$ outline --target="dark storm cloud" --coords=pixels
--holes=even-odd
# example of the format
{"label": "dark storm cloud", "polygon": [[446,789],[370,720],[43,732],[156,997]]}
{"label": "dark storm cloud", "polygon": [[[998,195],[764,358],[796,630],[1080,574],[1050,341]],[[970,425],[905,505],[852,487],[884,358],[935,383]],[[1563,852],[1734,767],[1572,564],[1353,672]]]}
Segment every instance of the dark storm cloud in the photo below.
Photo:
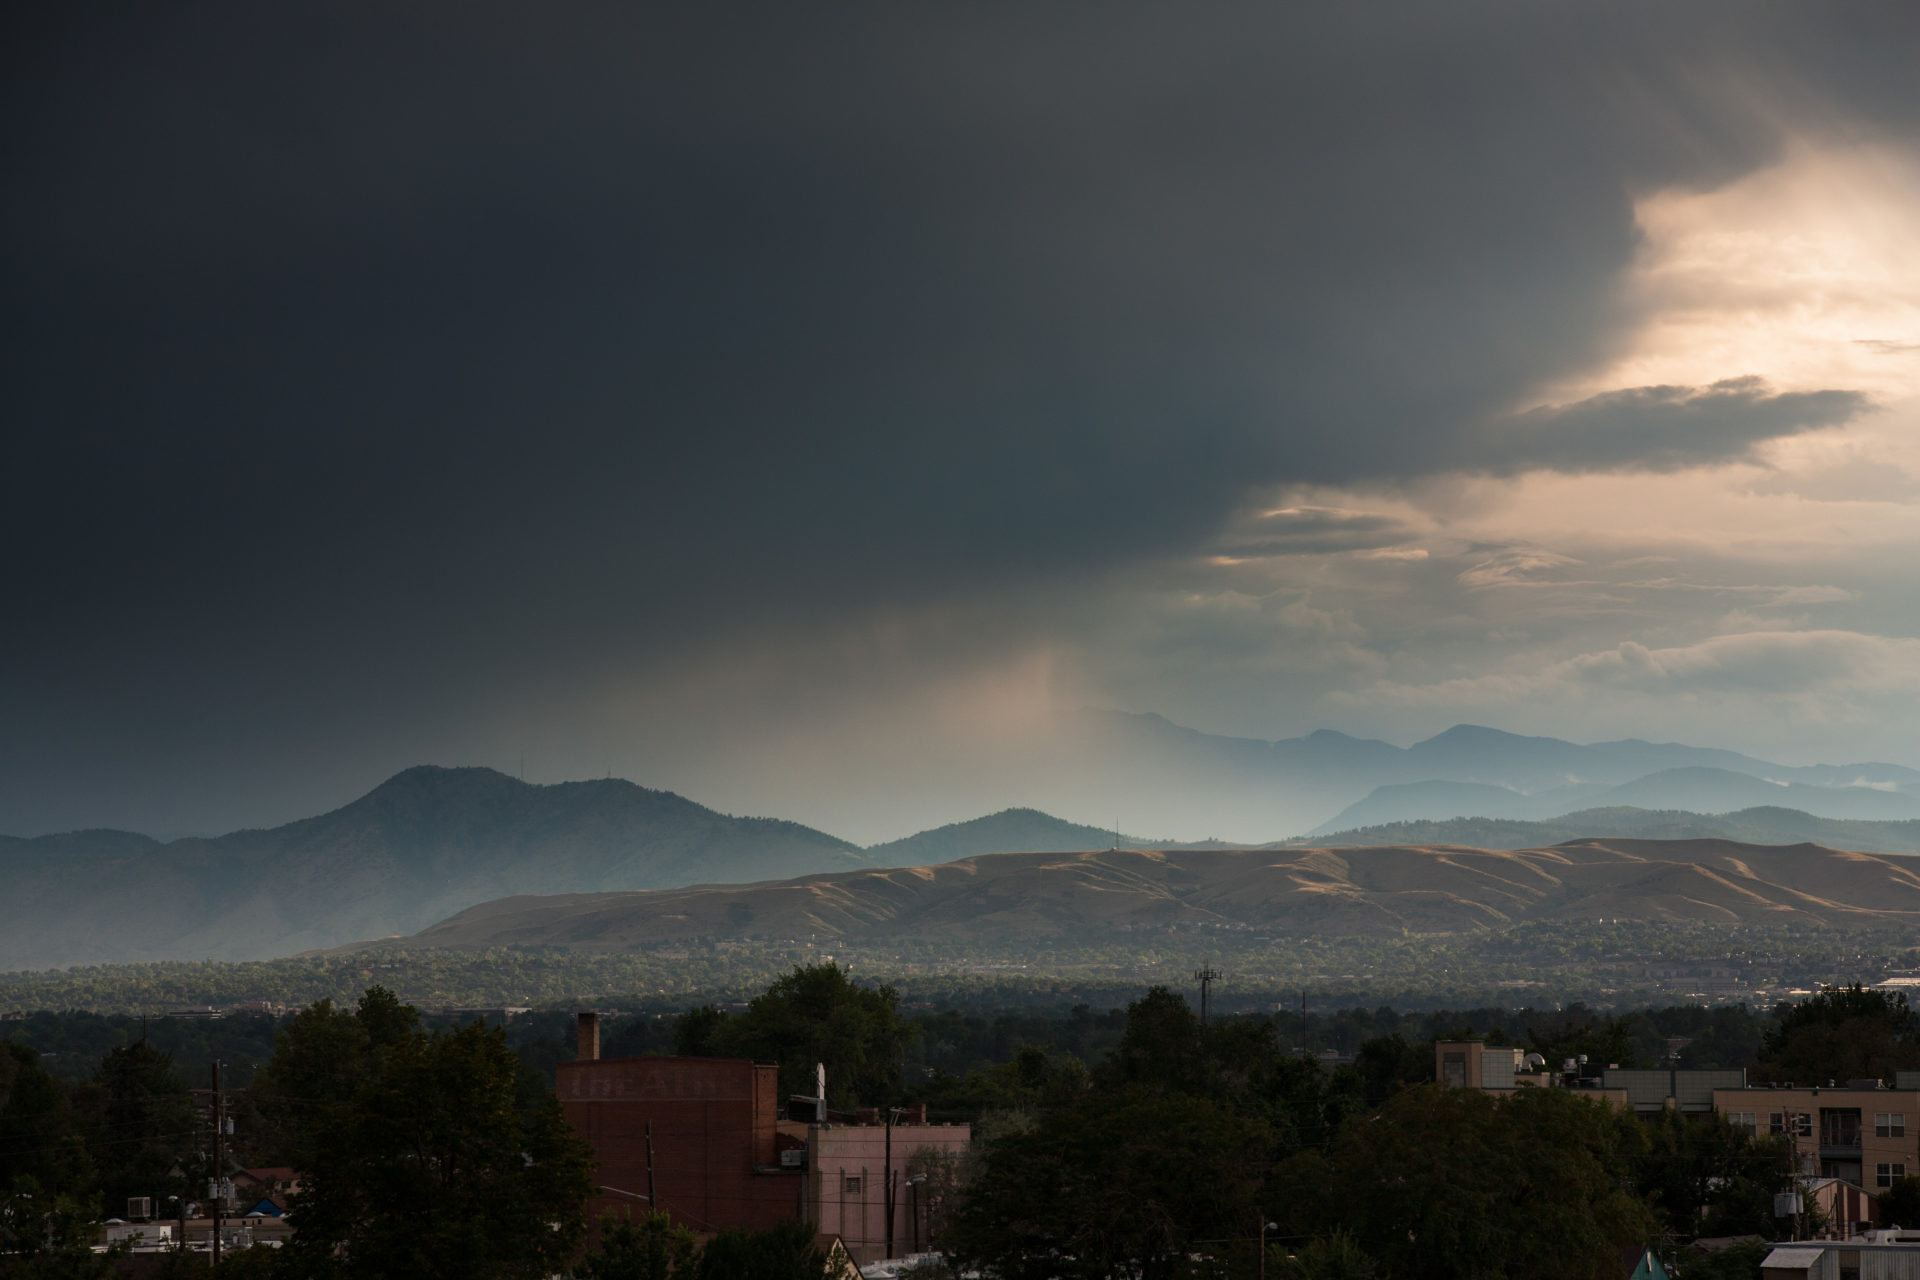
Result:
{"label": "dark storm cloud", "polygon": [[1507,7],[1161,10],[636,9],[62,8],[8,19],[1,525],[8,543],[5,701],[16,722],[141,738],[139,719],[279,726],[439,708],[536,667],[599,663],[719,628],[1097,569],[1200,543],[1258,486],[1474,468],[1660,466],[1743,453],[1754,441],[1834,420],[1841,402],[1725,397],[1680,452],[1642,403],[1582,407],[1640,415],[1576,448],[1551,423],[1486,442],[1521,391],[1587,363],[1618,324],[1608,287],[1634,252],[1631,196],[1669,183],[1712,185],[1767,161],[1782,143],[1778,114],[1910,129],[1913,10],[1512,5]]}
{"label": "dark storm cloud", "polygon": [[1867,397],[1851,391],[1826,391],[1774,394],[1756,377],[1727,379],[1704,388],[1653,386],[1603,393],[1569,405],[1532,410],[1490,432],[1483,466],[1492,471],[1512,471],[1534,467],[1570,472],[1620,470],[1672,471],[1745,455],[1756,442],[1805,430],[1844,424],[1868,407]]}

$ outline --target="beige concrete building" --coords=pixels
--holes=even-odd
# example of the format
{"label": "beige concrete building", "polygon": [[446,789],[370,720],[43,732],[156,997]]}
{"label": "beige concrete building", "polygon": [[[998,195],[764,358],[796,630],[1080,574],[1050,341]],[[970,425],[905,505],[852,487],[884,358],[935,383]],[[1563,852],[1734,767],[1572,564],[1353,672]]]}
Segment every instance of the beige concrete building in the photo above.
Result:
{"label": "beige concrete building", "polygon": [[[820,1233],[838,1235],[855,1261],[862,1264],[926,1249],[931,1243],[942,1179],[925,1175],[932,1164],[957,1160],[967,1152],[971,1132],[968,1124],[929,1124],[923,1106],[906,1108],[889,1130],[877,1115],[862,1115],[854,1123],[779,1122],[783,1159],[803,1163],[801,1214]],[[892,1237],[889,1243],[887,1203],[890,1184],[893,1198]]]}
{"label": "beige concrete building", "polygon": [[1568,1064],[1562,1072],[1549,1071],[1539,1055],[1508,1047],[1490,1048],[1480,1041],[1442,1041],[1435,1044],[1436,1079],[1441,1083],[1496,1094],[1505,1094],[1528,1087],[1556,1087],[1578,1089],[1582,1094],[1626,1110],[1630,1104],[1625,1088],[1611,1086],[1601,1078],[1583,1075],[1581,1063]]}
{"label": "beige concrete building", "polygon": [[1758,1135],[1785,1135],[1791,1140],[1801,1175],[1837,1178],[1875,1194],[1905,1176],[1920,1176],[1920,1072],[1901,1072],[1891,1088],[1878,1080],[1851,1080],[1840,1086],[1763,1086],[1714,1090],[1712,1106],[1731,1122]]}

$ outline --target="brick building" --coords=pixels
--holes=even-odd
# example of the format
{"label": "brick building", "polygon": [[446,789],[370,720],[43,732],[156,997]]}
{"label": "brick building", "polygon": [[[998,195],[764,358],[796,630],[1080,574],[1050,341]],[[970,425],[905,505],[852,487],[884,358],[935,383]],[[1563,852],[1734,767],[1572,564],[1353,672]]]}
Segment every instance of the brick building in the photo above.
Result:
{"label": "brick building", "polygon": [[556,1090],[566,1117],[593,1147],[598,1163],[594,1181],[601,1188],[587,1208],[593,1222],[608,1211],[644,1212],[647,1199],[683,1225],[702,1233],[735,1227],[761,1228],[800,1214],[801,1168],[781,1165],[776,1125],[780,1117],[776,1067],[746,1060],[663,1057],[601,1059],[598,1054],[598,1026],[592,1014],[582,1014],[579,1058],[556,1067]]}
{"label": "brick building", "polygon": [[[776,1066],[747,1060],[662,1057],[600,1059],[597,1017],[584,1012],[579,1019],[579,1057],[556,1067],[556,1090],[565,1115],[595,1150],[598,1192],[587,1208],[595,1224],[607,1211],[644,1213],[649,1201],[695,1232],[710,1233],[736,1227],[763,1228],[783,1219],[803,1218],[822,1236],[840,1236],[853,1261],[862,1264],[929,1244],[941,1178],[925,1176],[931,1164],[964,1156],[971,1134],[967,1124],[927,1124],[924,1106],[899,1108],[890,1127],[879,1112],[831,1113],[827,1119],[784,1120]],[[888,1192],[893,1202],[891,1250],[888,1235]],[[816,1115],[817,1102],[806,1099],[805,1114]]]}

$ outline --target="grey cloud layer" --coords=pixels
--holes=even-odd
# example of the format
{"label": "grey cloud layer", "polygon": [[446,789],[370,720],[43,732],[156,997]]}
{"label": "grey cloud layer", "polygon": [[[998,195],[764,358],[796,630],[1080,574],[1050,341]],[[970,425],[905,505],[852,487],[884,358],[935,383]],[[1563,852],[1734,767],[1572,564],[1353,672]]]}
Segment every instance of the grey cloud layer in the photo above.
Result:
{"label": "grey cloud layer", "polygon": [[1868,398],[1857,392],[1833,390],[1771,394],[1761,380],[1751,376],[1724,380],[1704,388],[1653,386],[1603,393],[1578,402],[1524,413],[1502,433],[1506,438],[1485,453],[1484,464],[1491,471],[1509,471],[1536,468],[1570,472],[1632,469],[1671,471],[1746,456],[1756,443],[1807,430],[1844,424],[1868,408]]}
{"label": "grey cloud layer", "polygon": [[1471,470],[1665,468],[1744,453],[1755,441],[1844,420],[1859,404],[1846,389],[1784,396],[1746,385],[1628,392],[1513,421],[1530,388],[1588,365],[1623,322],[1609,287],[1634,252],[1631,196],[1670,183],[1709,185],[1763,164],[1782,143],[1781,121],[1911,130],[1909,7],[1762,14],[1745,6],[1489,7],[1172,10],[766,11],[218,9],[43,12],[9,17],[0,406],[10,422],[0,489],[7,600],[32,625],[7,631],[8,770],[27,780],[54,723],[79,743],[58,759],[138,762],[152,742],[267,741],[296,723],[317,740],[348,744],[365,721],[443,718],[476,696],[668,651],[712,631],[1091,572],[1205,545],[1262,485]]}

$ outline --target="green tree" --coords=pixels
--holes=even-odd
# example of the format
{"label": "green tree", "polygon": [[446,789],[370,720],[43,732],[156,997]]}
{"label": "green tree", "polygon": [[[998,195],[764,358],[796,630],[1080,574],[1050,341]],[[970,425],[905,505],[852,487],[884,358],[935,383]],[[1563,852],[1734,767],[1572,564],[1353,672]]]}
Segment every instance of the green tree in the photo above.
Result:
{"label": "green tree", "polygon": [[1563,1061],[1586,1055],[1591,1073],[1612,1064],[1627,1068],[1650,1065],[1636,1047],[1632,1024],[1625,1018],[1598,1018],[1583,1005],[1576,1003],[1564,1012],[1537,1017],[1529,1023],[1523,1036],[1524,1046],[1542,1054],[1550,1069],[1557,1069]]}
{"label": "green tree", "polygon": [[190,1090],[168,1053],[152,1048],[144,1039],[110,1051],[78,1097],[90,1110],[89,1145],[105,1207],[114,1214],[125,1214],[128,1197],[148,1196],[163,1204],[168,1195],[186,1193],[186,1178],[174,1175],[173,1169],[195,1167],[201,1152],[201,1135]]}
{"label": "green tree", "polygon": [[1641,1162],[1635,1183],[1660,1211],[1670,1232],[1683,1238],[1747,1234],[1774,1235],[1778,1227],[1772,1213],[1772,1194],[1781,1189],[1784,1172],[1789,1168],[1786,1138],[1757,1138],[1744,1128],[1736,1128],[1716,1112],[1692,1118],[1670,1109],[1645,1129],[1650,1145]]}
{"label": "green tree", "polygon": [[131,1251],[125,1242],[99,1254],[92,1250],[98,1213],[95,1203],[41,1187],[33,1177],[25,1174],[0,1196],[0,1274],[11,1280],[105,1280],[118,1274],[118,1259]]}
{"label": "green tree", "polygon": [[1817,1082],[1855,1078],[1891,1078],[1898,1070],[1920,1068],[1920,1015],[1909,1007],[1904,993],[1865,990],[1857,983],[1847,987],[1828,987],[1805,1000],[1776,1007],[1777,1025],[1765,1035],[1753,1076],[1757,1082]]}
{"label": "green tree", "polygon": [[688,1011],[676,1020],[674,1031],[674,1051],[677,1055],[695,1057],[713,1057],[722,1054],[721,1030],[727,1021],[727,1015],[711,1003]]}
{"label": "green tree", "polygon": [[719,1232],[702,1247],[692,1280],[822,1280],[827,1271],[827,1258],[815,1244],[812,1226],[800,1220],[786,1220],[764,1229],[736,1229]]}
{"label": "green tree", "polygon": [[1431,1044],[1412,1045],[1398,1034],[1366,1038],[1358,1047],[1351,1066],[1343,1069],[1352,1071],[1359,1081],[1361,1095],[1367,1107],[1377,1107],[1404,1087],[1432,1081],[1434,1074],[1434,1052]]}
{"label": "green tree", "polygon": [[207,1255],[177,1247],[163,1256],[158,1268],[151,1273],[153,1280],[276,1280],[286,1274],[279,1251],[265,1244],[250,1247],[225,1249],[218,1266],[210,1266]]}
{"label": "green tree", "polygon": [[1695,1248],[1687,1250],[1678,1272],[1689,1280],[1760,1280],[1762,1262],[1774,1246],[1770,1240],[1752,1240],[1736,1243],[1726,1248],[1711,1251]]}
{"label": "green tree", "polygon": [[855,985],[836,964],[798,967],[774,982],[738,1017],[711,1019],[700,1009],[689,1015],[700,1029],[696,1039],[711,1055],[748,1057],[779,1064],[781,1094],[812,1093],[816,1063],[826,1064],[829,1098],[835,1106],[882,1105],[896,1097],[908,1030],[898,1011],[893,987],[865,988]]}
{"label": "green tree", "polygon": [[987,1145],[963,1203],[950,1221],[942,1246],[962,1263],[1008,1280],[1094,1280],[1116,1275],[1165,1280],[1190,1274],[1197,1256],[1220,1256],[1219,1240],[1244,1239],[1257,1217],[1271,1136],[1263,1125],[1197,1097],[1133,1086],[1090,1094],[1071,1106],[1048,1114],[1028,1129],[1007,1132]]}
{"label": "green tree", "polygon": [[92,1189],[93,1172],[81,1126],[67,1087],[41,1067],[38,1052],[24,1045],[0,1044],[0,1192],[30,1177],[40,1188],[73,1194]]}
{"label": "green tree", "polygon": [[1358,1105],[1358,1090],[1330,1091],[1328,1078],[1315,1061],[1282,1050],[1274,1023],[1260,1018],[1227,1018],[1203,1025],[1181,995],[1157,986],[1128,1007],[1126,1027],[1119,1044],[1095,1075],[1107,1087],[1129,1087],[1205,1098],[1226,1109],[1263,1120],[1277,1152],[1285,1154],[1325,1140],[1341,1113]]}
{"label": "green tree", "polygon": [[1078,1059],[1051,1053],[1041,1047],[1029,1045],[1012,1060],[968,1072],[963,1078],[937,1073],[920,1095],[932,1110],[944,1116],[963,1116],[975,1121],[991,1111],[1022,1112],[1067,1105],[1080,1096],[1089,1086],[1089,1072]]}
{"label": "green tree", "polygon": [[668,1280],[669,1275],[689,1275],[699,1252],[696,1239],[688,1228],[674,1224],[667,1212],[651,1211],[636,1224],[630,1217],[605,1216],[601,1224],[599,1248],[584,1257],[573,1273],[580,1280]]}
{"label": "green tree", "polygon": [[1279,1266],[1269,1266],[1269,1274],[1280,1280],[1385,1280],[1385,1273],[1374,1259],[1343,1232],[1309,1241],[1292,1257],[1284,1257]]}
{"label": "green tree", "polygon": [[1656,1224],[1650,1208],[1631,1190],[1631,1165],[1645,1143],[1632,1117],[1563,1089],[1522,1089],[1504,1100],[1476,1091],[1429,1084],[1397,1094],[1374,1116],[1350,1120],[1327,1152],[1309,1151],[1289,1161],[1277,1179],[1276,1215],[1287,1235],[1311,1237],[1341,1230],[1397,1280],[1466,1280],[1496,1274],[1519,1280],[1617,1280],[1618,1251],[1644,1242]]}
{"label": "green tree", "polygon": [[314,1158],[315,1136],[335,1123],[388,1053],[411,1038],[419,1028],[417,1011],[377,984],[366,990],[353,1010],[336,1007],[330,999],[323,999],[300,1011],[278,1035],[272,1057],[248,1090],[249,1102],[262,1119],[262,1154],[302,1169]]}
{"label": "green tree", "polygon": [[1878,1218],[1883,1225],[1904,1227],[1910,1230],[1920,1227],[1920,1177],[1911,1175],[1897,1180],[1877,1197]]}
{"label": "green tree", "polygon": [[566,1266],[585,1231],[584,1203],[591,1190],[591,1154],[550,1096],[529,1116],[518,1105],[519,1066],[501,1031],[474,1024],[429,1035],[413,1030],[387,1044],[348,1104],[330,1109],[311,1135],[311,1159],[302,1167],[304,1187],[289,1210],[295,1236],[285,1252],[296,1276],[531,1278],[552,1274]]}

